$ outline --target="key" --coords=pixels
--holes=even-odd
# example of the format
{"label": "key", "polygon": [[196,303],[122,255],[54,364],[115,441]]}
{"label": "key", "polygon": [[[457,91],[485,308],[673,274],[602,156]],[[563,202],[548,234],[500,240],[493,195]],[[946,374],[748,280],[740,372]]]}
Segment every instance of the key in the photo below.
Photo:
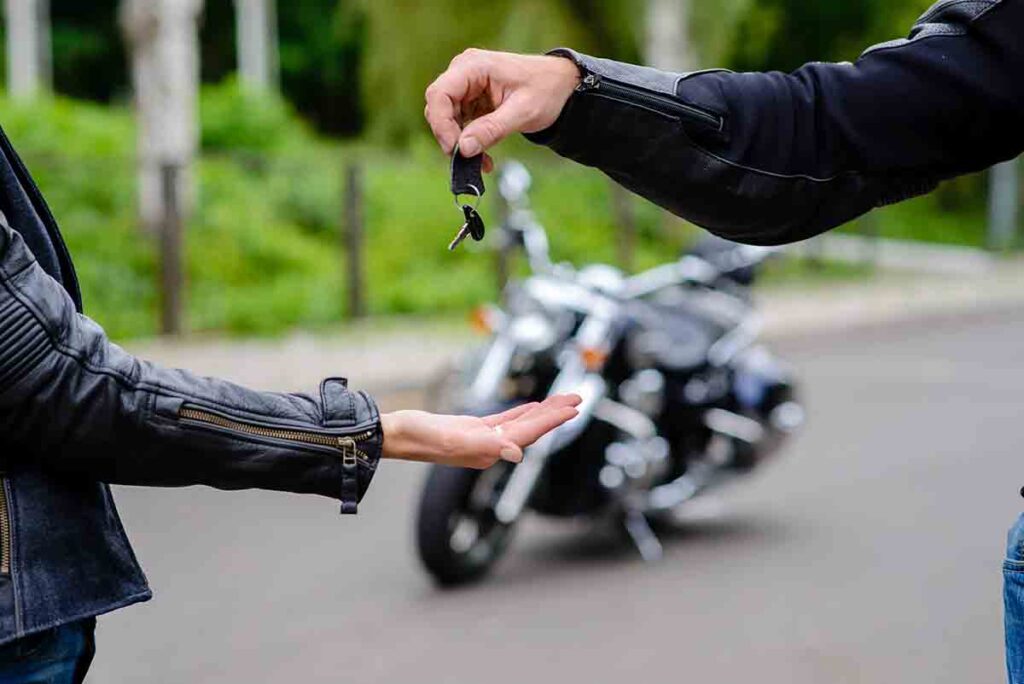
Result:
{"label": "key", "polygon": [[457,246],[471,234],[469,224],[465,223],[460,229],[455,237],[448,247],[448,251],[454,251]]}
{"label": "key", "polygon": [[475,242],[482,240],[485,234],[485,227],[482,218],[475,208],[467,204],[461,206],[465,219],[464,223],[460,228],[456,236],[449,246],[449,251],[453,251],[467,237],[472,236]]}

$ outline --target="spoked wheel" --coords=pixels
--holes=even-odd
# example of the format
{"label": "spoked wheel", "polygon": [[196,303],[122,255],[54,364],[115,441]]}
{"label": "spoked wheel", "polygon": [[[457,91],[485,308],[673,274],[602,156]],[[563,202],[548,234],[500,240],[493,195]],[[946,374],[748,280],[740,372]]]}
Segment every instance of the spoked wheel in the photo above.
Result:
{"label": "spoked wheel", "polygon": [[433,467],[427,480],[418,512],[417,541],[420,558],[433,577],[441,586],[455,586],[471,582],[484,576],[503,553],[510,538],[512,526],[499,522],[494,515],[494,507],[512,472],[512,464],[500,462],[486,470],[481,471],[438,466]]}

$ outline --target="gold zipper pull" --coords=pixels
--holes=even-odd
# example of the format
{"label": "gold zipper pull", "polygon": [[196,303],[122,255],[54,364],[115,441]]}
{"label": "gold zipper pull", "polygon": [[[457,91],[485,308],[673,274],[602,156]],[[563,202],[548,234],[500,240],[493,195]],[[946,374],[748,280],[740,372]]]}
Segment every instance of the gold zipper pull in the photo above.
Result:
{"label": "gold zipper pull", "polygon": [[338,437],[338,446],[342,453],[342,459],[343,465],[347,468],[356,467],[357,463],[357,450],[355,440],[348,436]]}
{"label": "gold zipper pull", "polygon": [[341,510],[341,514],[356,514],[358,498],[358,453],[355,440],[347,436],[337,437],[337,444],[342,456]]}

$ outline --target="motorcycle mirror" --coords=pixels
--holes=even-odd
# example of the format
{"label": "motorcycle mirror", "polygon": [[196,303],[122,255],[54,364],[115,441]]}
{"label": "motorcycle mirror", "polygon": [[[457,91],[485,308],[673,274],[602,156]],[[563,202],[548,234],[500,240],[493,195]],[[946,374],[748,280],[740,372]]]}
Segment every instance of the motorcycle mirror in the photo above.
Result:
{"label": "motorcycle mirror", "polygon": [[502,166],[498,180],[498,187],[500,195],[510,204],[516,204],[523,201],[532,183],[531,175],[523,164],[515,160],[510,160]]}

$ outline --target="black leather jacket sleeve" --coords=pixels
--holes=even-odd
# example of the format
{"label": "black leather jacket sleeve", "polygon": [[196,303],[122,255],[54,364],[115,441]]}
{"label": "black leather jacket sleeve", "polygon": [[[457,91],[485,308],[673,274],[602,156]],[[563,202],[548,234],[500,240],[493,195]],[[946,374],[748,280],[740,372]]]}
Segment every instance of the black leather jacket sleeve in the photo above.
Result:
{"label": "black leather jacket sleeve", "polygon": [[599,168],[626,187],[725,238],[761,245],[801,240],[851,220],[873,208],[928,192],[941,180],[981,169],[1022,153],[1024,141],[1024,0],[942,0],[918,20],[909,38],[873,47],[852,64],[811,63],[792,73],[736,73],[721,71],[675,74],[590,57],[563,49],[552,52],[575,59],[584,80],[554,127],[529,137],[576,161]]}
{"label": "black leather jacket sleeve", "polygon": [[29,464],[54,472],[118,484],[161,486],[207,485],[224,489],[256,488],[318,494],[342,501],[342,512],[354,512],[375,471],[382,443],[379,412],[365,393],[348,391],[344,379],[330,379],[323,382],[318,396],[256,392],[219,380],[197,377],[185,371],[165,369],[135,358],[108,340],[101,328],[78,312],[65,290],[43,271],[20,236],[4,222],[0,222],[0,450],[5,470]]}

